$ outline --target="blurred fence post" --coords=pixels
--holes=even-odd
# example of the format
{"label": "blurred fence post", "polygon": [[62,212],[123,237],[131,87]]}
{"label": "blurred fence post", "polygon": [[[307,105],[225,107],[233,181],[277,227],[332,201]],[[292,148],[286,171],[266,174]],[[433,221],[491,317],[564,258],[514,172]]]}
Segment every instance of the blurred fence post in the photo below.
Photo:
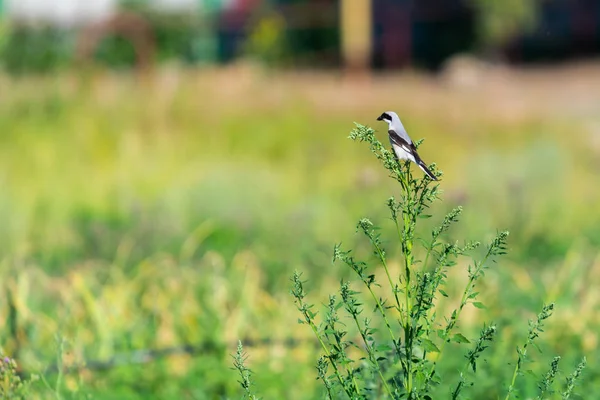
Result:
{"label": "blurred fence post", "polygon": [[341,31],[340,33],[342,44],[342,55],[345,68],[349,71],[355,73],[365,73],[369,71],[372,51],[372,0],[340,0]]}

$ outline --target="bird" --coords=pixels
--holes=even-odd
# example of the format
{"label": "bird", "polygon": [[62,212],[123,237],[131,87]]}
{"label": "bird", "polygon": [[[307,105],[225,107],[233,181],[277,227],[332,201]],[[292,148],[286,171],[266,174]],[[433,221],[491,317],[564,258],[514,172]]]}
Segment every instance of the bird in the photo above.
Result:
{"label": "bird", "polygon": [[437,177],[432,173],[417,153],[417,150],[411,139],[408,135],[400,119],[396,113],[391,111],[386,111],[377,118],[378,121],[384,121],[388,123],[388,129],[389,139],[393,150],[398,160],[409,160],[417,164],[422,171],[433,181],[438,181]]}

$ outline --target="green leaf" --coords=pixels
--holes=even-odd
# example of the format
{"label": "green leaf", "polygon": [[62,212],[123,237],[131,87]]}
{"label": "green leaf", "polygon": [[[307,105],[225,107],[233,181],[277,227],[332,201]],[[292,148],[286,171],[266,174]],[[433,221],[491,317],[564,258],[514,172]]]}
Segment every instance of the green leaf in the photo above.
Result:
{"label": "green leaf", "polygon": [[390,346],[386,344],[383,344],[375,346],[375,351],[380,352],[385,352],[390,351],[392,350],[391,346]]}
{"label": "green leaf", "polygon": [[457,343],[470,343],[470,341],[463,335],[459,333],[456,333],[451,340]]}
{"label": "green leaf", "polygon": [[535,379],[538,379],[538,376],[530,369],[529,369],[525,371],[525,373]]}
{"label": "green leaf", "polygon": [[448,295],[444,290],[440,289],[439,290],[440,294],[445,297],[449,297]]}
{"label": "green leaf", "polygon": [[486,308],[484,304],[480,302],[474,302],[471,304],[477,308],[481,309],[485,309]]}
{"label": "green leaf", "polygon": [[428,339],[422,339],[421,342],[422,346],[426,351],[430,352],[434,352],[439,353],[440,351],[438,347],[431,341]]}

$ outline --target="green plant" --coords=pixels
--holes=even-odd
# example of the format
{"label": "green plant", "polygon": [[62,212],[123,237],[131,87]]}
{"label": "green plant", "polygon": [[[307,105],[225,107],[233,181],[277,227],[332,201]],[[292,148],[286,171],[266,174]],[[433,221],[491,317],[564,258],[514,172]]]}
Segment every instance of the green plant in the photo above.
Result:
{"label": "green plant", "polygon": [[573,373],[569,375],[566,379],[566,386],[565,390],[561,395],[563,400],[567,400],[571,395],[574,389],[576,381],[579,379],[583,370],[587,364],[587,360],[584,356],[582,360],[578,365]]}
{"label": "green plant", "polygon": [[[450,384],[454,377],[438,375],[438,364],[449,343],[469,344],[470,340],[458,329],[462,312],[469,304],[477,308],[483,308],[476,285],[495,258],[506,253],[508,232],[498,232],[480,257],[472,255],[479,246],[479,242],[446,243],[441,238],[459,218],[463,208],[458,207],[449,212],[427,238],[420,237],[417,229],[423,219],[433,217],[427,213],[440,194],[439,186],[427,177],[417,178],[412,175],[409,162],[400,162],[376,139],[373,129],[358,124],[349,137],[354,140],[368,143],[372,152],[399,184],[401,190],[399,199],[392,197],[386,202],[397,234],[402,260],[399,277],[394,277],[379,229],[365,217],[358,222],[357,231],[365,235],[371,246],[376,262],[382,267],[379,271],[370,263],[358,259],[351,250],[343,250],[341,245],[334,246],[333,261],[341,261],[353,270],[364,292],[354,290],[355,284],[342,280],[338,296],[331,295],[321,322],[317,321],[317,311],[306,299],[305,283],[298,271],[293,274],[291,293],[302,316],[299,323],[308,325],[316,337],[323,352],[317,363],[318,378],[323,382],[328,398],[336,398],[340,391],[352,399],[375,398],[408,399],[432,399],[435,392],[444,391],[453,399],[459,398],[466,387],[475,383],[469,375],[468,369],[477,374],[477,360],[494,339],[497,329],[495,324],[485,325],[470,350],[466,350],[464,367],[459,373],[457,385]],[[464,256],[472,258],[467,270],[468,277],[459,301],[448,317],[441,316],[438,300],[449,295],[445,291],[448,270],[457,263],[457,259]],[[515,382],[527,354],[527,349],[542,331],[542,323],[551,315],[554,305],[545,306],[535,322],[531,322],[527,343],[518,350],[518,358],[506,398],[510,398],[515,389]],[[567,383],[568,394],[580,372],[580,367]],[[349,317],[349,326],[340,316],[342,308]],[[432,164],[431,168],[438,177],[443,176]],[[544,391],[548,392],[548,377]]]}
{"label": "green plant", "polygon": [[550,368],[544,376],[542,380],[538,386],[540,392],[537,398],[540,400],[544,398],[544,395],[553,393],[552,386],[555,378],[558,372],[558,364],[561,358],[560,356],[555,356],[552,361]]}
{"label": "green plant", "polygon": [[50,26],[31,27],[14,24],[3,25],[1,33],[3,37],[0,44],[0,65],[11,74],[42,73],[54,72],[70,64],[73,46],[73,37],[68,31]]}
{"label": "green plant", "polygon": [[540,333],[542,332],[543,322],[550,317],[554,308],[554,304],[550,304],[543,307],[542,311],[538,315],[536,321],[530,321],[528,335],[526,343],[524,344],[522,348],[517,347],[518,358],[513,373],[511,382],[505,400],[509,400],[514,390],[516,380],[520,373],[524,362],[526,361],[527,357],[528,346],[536,344],[533,341],[538,338]]}
{"label": "green plant", "polygon": [[245,393],[244,397],[249,400],[255,400],[259,399],[253,394],[251,387],[252,386],[251,375],[251,371],[246,365],[247,356],[243,349],[244,348],[240,340],[238,343],[236,354],[233,356],[233,363],[234,367],[238,372],[240,376],[241,380],[239,382],[243,389]]}
{"label": "green plant", "polygon": [[3,351],[0,348],[0,398],[3,399],[9,400],[27,399],[30,392],[30,384],[38,378],[34,375],[29,379],[22,379],[18,372],[18,367],[16,362],[14,359],[4,355]]}

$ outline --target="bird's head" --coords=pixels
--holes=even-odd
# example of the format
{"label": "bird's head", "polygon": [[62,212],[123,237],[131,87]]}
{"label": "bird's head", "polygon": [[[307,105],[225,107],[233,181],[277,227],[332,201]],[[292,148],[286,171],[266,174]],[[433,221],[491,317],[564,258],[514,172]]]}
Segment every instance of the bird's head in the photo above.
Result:
{"label": "bird's head", "polygon": [[384,121],[390,124],[394,121],[398,121],[399,119],[398,115],[394,112],[391,111],[387,111],[383,113],[376,119],[379,121]]}

